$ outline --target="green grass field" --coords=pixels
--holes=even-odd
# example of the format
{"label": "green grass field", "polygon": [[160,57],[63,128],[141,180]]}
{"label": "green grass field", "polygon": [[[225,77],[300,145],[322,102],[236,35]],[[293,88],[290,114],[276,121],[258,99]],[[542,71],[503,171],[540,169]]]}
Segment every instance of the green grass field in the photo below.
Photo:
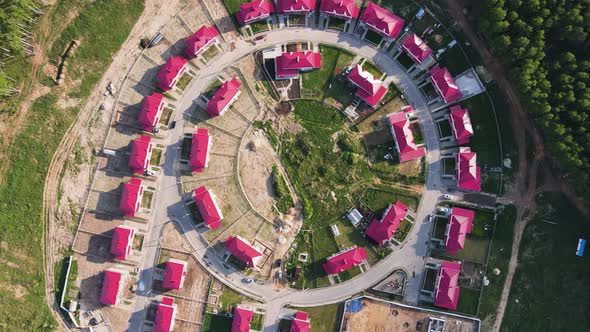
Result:
{"label": "green grass field", "polygon": [[335,47],[324,45],[320,45],[320,49],[322,57],[322,68],[301,74],[303,87],[302,94],[311,99],[322,101],[325,97],[329,86],[336,70],[342,70],[350,64],[355,56],[348,52]]}
{"label": "green grass field", "polygon": [[231,317],[209,313],[205,313],[203,322],[202,331],[207,332],[230,331],[232,326],[232,317]]}
{"label": "green grass field", "polygon": [[465,288],[461,287],[459,297],[457,308],[457,311],[460,312],[472,315],[477,315],[477,309],[479,301],[480,290]]}
{"label": "green grass field", "polygon": [[341,313],[343,310],[344,305],[341,303],[336,304],[328,305],[316,307],[294,308],[299,311],[303,311],[308,313],[312,328],[313,331],[332,332],[337,332],[339,328]]}

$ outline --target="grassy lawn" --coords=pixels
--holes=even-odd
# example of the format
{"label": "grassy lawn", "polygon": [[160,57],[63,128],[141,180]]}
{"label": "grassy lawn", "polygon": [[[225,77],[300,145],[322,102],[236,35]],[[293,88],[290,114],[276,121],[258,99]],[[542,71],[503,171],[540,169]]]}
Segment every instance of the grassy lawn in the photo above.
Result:
{"label": "grassy lawn", "polygon": [[209,48],[204,51],[201,55],[201,60],[203,60],[206,62],[207,62],[214,58],[220,53],[219,49],[215,46],[210,46]]}
{"label": "grassy lawn", "polygon": [[233,308],[240,304],[244,300],[243,296],[227,286],[223,286],[223,292],[219,298],[220,312],[223,313],[231,313]]}
{"label": "grassy lawn", "polygon": [[454,48],[449,49],[440,57],[439,61],[441,67],[446,67],[453,76],[456,76],[462,73],[471,67],[460,47],[457,44]]}
{"label": "grassy lawn", "polygon": [[394,235],[394,237],[397,241],[401,243],[405,240],[413,225],[411,222],[406,219],[404,219],[401,223],[399,227],[396,231]]}
{"label": "grassy lawn", "polygon": [[240,6],[242,4],[249,2],[249,0],[224,0],[223,2],[227,9],[229,13],[233,15],[234,14],[238,12],[239,12]]}
{"label": "grassy lawn", "polygon": [[364,39],[369,42],[377,46],[380,44],[383,38],[383,36],[376,32],[371,30],[368,30],[366,34]]}
{"label": "grassy lawn", "polygon": [[412,67],[412,66],[416,64],[409,55],[408,55],[404,52],[403,52],[398,56],[397,60],[400,65],[406,69],[408,69]]}
{"label": "grassy lawn", "polygon": [[269,31],[269,28],[267,23],[266,20],[262,20],[262,21],[255,22],[250,24],[251,29],[253,34],[257,34],[261,32]]}
{"label": "grassy lawn", "polygon": [[150,209],[151,207],[152,200],[153,196],[153,192],[151,191],[144,191],[144,193],[142,199],[141,207]]}
{"label": "grassy lawn", "polygon": [[347,52],[335,47],[324,45],[320,45],[320,49],[322,60],[322,68],[308,72],[301,73],[303,87],[302,94],[305,98],[320,100],[320,101],[324,99],[325,93],[329,86],[336,70],[346,67],[352,60],[354,56]]}
{"label": "grassy lawn", "polygon": [[426,273],[424,281],[423,288],[424,289],[428,291],[433,291],[435,290],[437,275],[438,275],[438,271],[434,269],[426,269]]}
{"label": "grassy lawn", "polygon": [[450,137],[454,136],[453,135],[453,132],[452,127],[450,121],[446,120],[438,122],[438,126],[440,135],[441,138]]}
{"label": "grassy lawn", "polygon": [[456,254],[451,254],[446,252],[436,255],[432,255],[448,260],[465,260],[474,262],[482,264],[485,264],[486,259],[489,246],[490,239],[486,238],[478,237],[468,234],[465,241],[465,245],[463,250],[459,250]]}
{"label": "grassy lawn", "polygon": [[372,210],[377,211],[384,210],[389,204],[393,204],[398,200],[407,205],[410,209],[415,210],[417,207],[419,202],[418,198],[409,195],[405,195],[401,192],[389,191],[378,189],[368,188],[363,194],[361,198],[361,202],[366,206]]}
{"label": "grassy lawn", "polygon": [[473,315],[477,315],[477,309],[479,301],[480,294],[480,290],[465,288],[461,287],[457,307],[457,311],[468,314]]}
{"label": "grassy lawn", "polygon": [[167,107],[163,109],[161,118],[160,123],[167,126],[169,124],[170,120],[171,117],[174,111],[173,109]]}
{"label": "grassy lawn", "polygon": [[150,159],[150,165],[152,166],[156,166],[156,167],[160,165],[163,151],[162,149],[154,148]]}
{"label": "grassy lawn", "polygon": [[313,329],[314,331],[331,332],[337,332],[339,327],[341,314],[344,306],[343,303],[334,304],[316,307],[294,308],[299,311],[307,312]]}
{"label": "grassy lawn", "polygon": [[370,73],[377,79],[378,79],[383,75],[383,71],[380,69],[373,63],[368,60],[366,60],[363,64],[362,66],[364,70],[368,71]]}
{"label": "grassy lawn", "polygon": [[371,245],[366,238],[365,239],[362,235],[348,220],[340,219],[335,223],[339,229],[340,235],[335,238],[336,242],[341,250],[342,249],[354,246],[365,247],[367,255],[367,260],[369,264],[373,264],[377,262],[379,258],[376,252],[372,249]]}
{"label": "grassy lawn", "polygon": [[193,77],[188,73],[185,72],[178,81],[176,85],[176,89],[177,88],[184,91],[185,89],[191,81]]}
{"label": "grassy lawn", "polygon": [[454,158],[445,158],[443,159],[444,173],[446,175],[452,175],[456,173],[456,159]]}
{"label": "grassy lawn", "polygon": [[251,322],[250,323],[250,328],[251,330],[262,331],[264,319],[264,315],[256,313],[255,313],[252,318]]}
{"label": "grassy lawn", "polygon": [[346,21],[345,20],[334,17],[330,17],[329,25],[329,29],[333,29],[341,31],[343,31],[345,26]]}
{"label": "grassy lawn", "polygon": [[216,78],[203,92],[203,95],[207,98],[209,99],[213,97],[213,96],[221,86],[223,83],[223,82]]}
{"label": "grassy lawn", "polygon": [[202,332],[207,332],[230,331],[232,326],[233,319],[231,317],[209,313],[205,313],[202,328]]}
{"label": "grassy lawn", "polygon": [[294,202],[289,191],[285,180],[282,175],[278,171],[276,165],[273,165],[271,174],[273,178],[273,187],[275,198],[275,202],[278,210],[282,213],[286,213],[290,208],[294,206]]}

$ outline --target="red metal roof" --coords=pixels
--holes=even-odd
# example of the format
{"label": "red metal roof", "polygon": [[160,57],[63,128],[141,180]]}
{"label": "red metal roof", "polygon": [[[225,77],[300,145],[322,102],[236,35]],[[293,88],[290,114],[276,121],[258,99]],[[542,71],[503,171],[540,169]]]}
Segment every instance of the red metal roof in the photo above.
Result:
{"label": "red metal roof", "polygon": [[380,80],[374,78],[373,75],[366,71],[359,65],[357,64],[348,75],[348,79],[355,85],[359,88],[356,93],[360,97],[371,106],[373,107],[377,105],[385,95],[387,91],[387,89]]}
{"label": "red metal roof", "polygon": [[174,323],[175,312],[174,299],[170,297],[163,297],[162,301],[158,305],[154,322],[153,331],[156,332],[168,332],[172,331]]}
{"label": "red metal roof", "polygon": [[289,52],[283,53],[275,59],[276,77],[279,78],[285,78],[297,76],[299,70],[319,69],[322,65],[321,59],[321,55],[319,52],[305,51],[300,51],[296,52]]}
{"label": "red metal roof", "polygon": [[474,211],[456,207],[452,207],[451,213],[449,221],[448,232],[446,240],[446,252],[453,254],[464,248],[465,241],[467,234],[471,232],[475,213]]}
{"label": "red metal roof", "polygon": [[164,274],[164,278],[162,284],[163,287],[169,289],[178,289],[182,288],[183,282],[185,277],[187,273],[187,263],[183,261],[171,259],[166,263]]}
{"label": "red metal roof", "polygon": [[211,229],[215,229],[220,227],[223,217],[221,212],[209,190],[208,191],[204,185],[195,189],[193,193],[193,198],[205,225]]}
{"label": "red metal roof", "polygon": [[133,178],[129,180],[129,182],[124,184],[121,192],[119,208],[128,217],[134,217],[135,212],[139,211],[140,206],[143,193],[142,179],[137,178]]}
{"label": "red metal roof", "polygon": [[239,307],[235,307],[232,325],[231,332],[250,332],[250,323],[254,314],[253,310],[243,308]]}
{"label": "red metal roof", "polygon": [[394,205],[390,205],[384,214],[381,220],[374,219],[366,230],[366,235],[381,245],[383,245],[390,239],[406,216],[407,212],[407,206],[398,200]]}
{"label": "red metal roof", "polygon": [[274,12],[274,7],[272,2],[268,2],[264,0],[256,0],[251,2],[240,5],[240,11],[236,14],[236,18],[238,22],[242,25],[248,24],[253,22],[267,18]]}
{"label": "red metal roof", "polygon": [[202,172],[208,163],[209,150],[210,142],[210,138],[208,130],[204,128],[199,128],[193,135],[189,160],[190,165],[193,172]]}
{"label": "red metal roof", "polygon": [[163,95],[159,93],[155,92],[151,95],[145,97],[142,106],[138,119],[141,124],[142,129],[148,131],[152,131],[156,127],[160,120],[159,116],[164,106]]}
{"label": "red metal roof", "polygon": [[431,48],[416,34],[412,34],[403,42],[402,47],[409,56],[416,62],[420,64],[430,56],[433,52]]}
{"label": "red metal roof", "polygon": [[314,10],[316,5],[316,0],[277,0],[277,13],[285,14],[289,14],[296,13],[296,14],[303,13],[308,13]]}
{"label": "red metal roof", "polygon": [[321,0],[320,11],[328,15],[346,19],[350,19],[357,18],[359,14],[359,7],[357,7],[354,0]]}
{"label": "red metal roof", "polygon": [[456,310],[460,291],[460,288],[457,286],[461,267],[460,263],[449,262],[445,261],[440,268],[437,282],[438,286],[435,292],[435,296],[434,305],[440,307],[453,310]]}
{"label": "red metal roof", "polygon": [[414,141],[414,137],[410,126],[410,122],[406,116],[406,112],[402,111],[388,115],[388,120],[391,126],[394,137],[396,141],[396,145],[399,153],[400,162],[404,162],[425,156],[425,151],[424,147],[418,148]]}
{"label": "red metal roof", "polygon": [[185,46],[184,53],[190,58],[196,57],[199,55],[207,48],[215,42],[216,38],[219,34],[218,30],[212,26],[208,26],[204,25],[192,35],[185,40]]}
{"label": "red metal roof", "polygon": [[308,314],[305,312],[298,311],[295,315],[291,325],[291,332],[309,332],[310,330],[310,322],[308,318]]}
{"label": "red metal roof", "polygon": [[231,236],[226,240],[225,245],[226,247],[231,254],[245,263],[248,267],[255,268],[256,266],[256,260],[264,254],[256,248],[239,236]]}
{"label": "red metal roof", "polygon": [[118,260],[125,260],[130,253],[132,248],[133,240],[135,232],[135,229],[127,226],[117,226],[114,230],[111,243],[111,247],[110,251],[114,258]]}
{"label": "red metal roof", "polygon": [[141,174],[147,169],[149,168],[150,162],[149,157],[151,154],[152,149],[151,138],[150,136],[142,135],[139,139],[133,140],[131,143],[130,160],[129,158],[128,166],[133,169],[135,173]]}
{"label": "red metal roof", "polygon": [[475,191],[481,191],[481,168],[477,166],[477,153],[471,151],[470,147],[461,147],[457,156],[457,177],[458,187],[464,189]]}
{"label": "red metal roof", "polygon": [[207,110],[208,114],[212,117],[218,116],[224,113],[229,106],[232,100],[239,92],[241,84],[237,79],[233,78],[225,82],[220,87],[208,102]]}
{"label": "red metal roof", "polygon": [[429,72],[431,75],[431,79],[438,93],[443,99],[445,103],[452,103],[458,100],[462,97],[462,93],[449,71],[445,68],[441,68],[436,66],[429,70]]}
{"label": "red metal roof", "polygon": [[328,275],[337,274],[359,265],[366,259],[366,253],[363,247],[356,247],[347,249],[327,258],[327,261],[323,265],[324,270]]}
{"label": "red metal roof", "polygon": [[181,56],[170,56],[164,66],[162,67],[157,76],[159,82],[158,86],[162,91],[166,91],[172,89],[175,85],[180,77],[184,72],[186,68],[187,60]]}
{"label": "red metal roof", "polygon": [[453,129],[454,137],[460,144],[464,144],[469,142],[474,133],[468,110],[462,108],[459,104],[450,108],[450,122]]}
{"label": "red metal roof", "polygon": [[107,305],[116,305],[121,282],[122,276],[121,272],[116,271],[112,270],[105,270],[104,273],[102,286],[100,298],[100,303]]}
{"label": "red metal roof", "polygon": [[361,21],[363,22],[373,30],[380,33],[385,36],[393,38],[397,38],[405,23],[404,20],[385,9],[370,1],[362,16]]}

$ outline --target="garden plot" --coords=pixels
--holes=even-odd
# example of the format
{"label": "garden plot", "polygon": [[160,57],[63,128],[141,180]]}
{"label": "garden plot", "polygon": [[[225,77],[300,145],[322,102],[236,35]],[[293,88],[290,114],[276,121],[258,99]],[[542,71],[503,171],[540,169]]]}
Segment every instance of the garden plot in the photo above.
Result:
{"label": "garden plot", "polygon": [[185,299],[199,303],[206,300],[210,276],[194,258],[190,254],[161,248],[158,267],[163,269],[165,266],[165,262],[171,259],[181,260],[187,262],[187,273],[182,288],[175,290],[169,290],[161,287],[161,281],[155,281],[154,288],[154,292],[166,296]]}
{"label": "garden plot", "polygon": [[253,241],[259,229],[263,227],[266,222],[261,218],[256,215],[253,211],[249,211],[239,219],[232,220],[231,222],[228,222],[228,226],[224,232],[220,240],[224,241],[229,236],[233,236],[238,235],[242,237],[248,241]]}

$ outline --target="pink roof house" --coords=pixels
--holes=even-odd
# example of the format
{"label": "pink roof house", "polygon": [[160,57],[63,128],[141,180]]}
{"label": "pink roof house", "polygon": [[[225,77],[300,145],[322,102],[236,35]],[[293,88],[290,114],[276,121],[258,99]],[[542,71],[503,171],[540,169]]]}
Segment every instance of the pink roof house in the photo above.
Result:
{"label": "pink roof house", "polygon": [[189,161],[191,168],[193,172],[202,172],[207,167],[209,158],[209,153],[211,146],[211,139],[208,130],[204,128],[199,128],[193,135],[190,152]]}
{"label": "pink roof house", "polygon": [[142,180],[138,178],[132,178],[128,182],[124,184],[122,189],[120,198],[119,209],[124,213],[126,217],[134,217],[135,213],[139,211],[141,205],[144,189],[142,185]]}
{"label": "pink roof house", "polygon": [[208,26],[204,25],[192,35],[186,39],[184,43],[186,46],[184,50],[185,55],[190,58],[198,57],[202,53],[209,47],[215,43],[219,34],[218,30],[212,26]]}
{"label": "pink roof house", "polygon": [[114,230],[112,238],[110,252],[116,260],[126,260],[132,249],[133,241],[135,232],[134,228],[128,226],[120,225],[122,226],[117,226]]}
{"label": "pink roof house", "polygon": [[170,297],[163,297],[161,301],[158,305],[154,322],[153,331],[156,332],[168,332],[173,331],[174,326],[174,322],[176,314],[176,307],[174,304],[174,299]]}
{"label": "pink roof house", "polygon": [[299,311],[295,313],[294,318],[291,325],[291,332],[309,332],[310,330],[310,321],[308,317],[308,312]]}
{"label": "pink roof house", "polygon": [[354,0],[321,0],[320,11],[327,15],[336,17],[342,19],[348,20],[357,18],[359,14],[359,7],[357,7]]}
{"label": "pink roof house", "polygon": [[370,1],[361,18],[361,22],[368,26],[372,30],[379,33],[385,37],[396,39],[405,24],[405,21],[389,11]]}
{"label": "pink roof house", "polygon": [[441,68],[436,66],[429,70],[431,76],[431,80],[437,92],[446,104],[452,103],[459,100],[463,95],[460,89],[454,80],[450,72],[445,68]]}
{"label": "pink roof house", "polygon": [[468,110],[463,108],[459,105],[455,105],[450,108],[450,115],[449,119],[453,132],[454,138],[461,144],[465,144],[469,142],[474,133]]}
{"label": "pink roof house", "polygon": [[100,298],[100,303],[107,305],[115,305],[119,303],[124,283],[126,279],[126,275],[122,270],[112,269],[108,269],[104,271],[101,291]]}
{"label": "pink roof house", "polygon": [[464,249],[465,241],[467,234],[471,233],[475,212],[471,210],[464,209],[456,207],[452,207],[451,213],[448,225],[446,231],[446,251],[451,254],[456,254],[460,250]]}
{"label": "pink roof house", "polygon": [[417,35],[413,32],[402,44],[402,48],[405,52],[412,60],[418,64],[422,64],[425,60],[429,58],[433,52],[431,48]]}
{"label": "pink roof house", "polygon": [[204,185],[195,189],[193,193],[193,198],[204,224],[210,229],[215,229],[220,227],[223,216],[221,210],[218,205],[214,196]]}
{"label": "pink roof house", "polygon": [[304,51],[299,51],[297,52],[286,52],[275,58],[275,68],[276,78],[279,79],[293,78],[297,76],[300,71],[307,71],[321,68],[322,64],[320,52]]}
{"label": "pink roof house", "polygon": [[252,319],[254,314],[253,310],[240,307],[235,307],[232,325],[231,332],[250,332],[250,323]]}
{"label": "pink roof house", "polygon": [[439,269],[439,271],[436,283],[436,289],[434,297],[434,305],[440,307],[452,310],[456,310],[460,291],[458,284],[459,275],[461,270],[461,265],[458,263],[445,261]]}
{"label": "pink roof house", "polygon": [[327,258],[326,263],[323,264],[323,267],[327,275],[333,275],[347,270],[355,266],[361,265],[366,258],[366,253],[364,247],[351,247],[353,248],[346,249]]}
{"label": "pink roof house", "polygon": [[128,166],[137,174],[142,174],[149,169],[150,165],[150,161],[152,153],[153,147],[150,136],[142,135],[139,139],[133,140],[131,143],[130,160],[129,158]]}
{"label": "pink roof house", "polygon": [[277,0],[277,13],[282,14],[306,14],[315,11],[316,1],[314,0]]}
{"label": "pink roof house", "polygon": [[240,5],[240,11],[236,15],[237,22],[241,25],[245,25],[268,18],[272,12],[274,14],[274,7],[272,2],[268,2],[264,0],[256,0],[251,2]]}
{"label": "pink roof house", "polygon": [[163,95],[159,93],[155,92],[151,95],[145,97],[142,106],[138,119],[141,124],[141,129],[151,132],[156,128],[160,120],[161,114],[164,107]]}
{"label": "pink roof house", "polygon": [[183,287],[184,280],[187,274],[187,263],[188,262],[174,259],[170,259],[166,264],[164,272],[164,278],[162,284],[163,287],[169,289],[179,289]]}
{"label": "pink roof house", "polygon": [[241,83],[236,79],[234,78],[225,82],[224,82],[208,102],[207,113],[212,117],[222,115],[239,96],[240,92]]}
{"label": "pink roof house", "polygon": [[383,246],[388,241],[389,241],[407,214],[407,206],[398,200],[395,204],[390,204],[383,216],[381,220],[374,219],[368,227],[365,234],[376,242]]}
{"label": "pink roof house", "polygon": [[385,95],[388,89],[384,86],[382,81],[374,78],[373,75],[366,71],[359,65],[357,64],[348,75],[348,79],[358,88],[356,94],[368,104],[374,108],[382,99]]}
{"label": "pink roof house", "polygon": [[159,82],[158,87],[163,91],[167,91],[173,89],[176,84],[180,78],[186,70],[187,66],[187,60],[181,56],[174,57],[170,57],[160,71],[157,76],[158,82]]}
{"label": "pink roof house", "polygon": [[387,115],[388,120],[391,127],[392,134],[394,137],[396,144],[396,148],[399,155],[400,162],[404,162],[425,156],[425,151],[424,147],[419,147],[415,144],[413,135],[407,115],[407,112],[412,110],[408,109],[405,111],[394,113]]}
{"label": "pink roof house", "polygon": [[231,236],[226,240],[225,245],[228,251],[234,256],[246,264],[249,268],[256,268],[258,262],[263,255],[261,251],[249,244],[246,240],[241,237],[236,235],[237,236]]}
{"label": "pink roof house", "polygon": [[466,189],[472,191],[481,191],[481,168],[477,164],[477,153],[471,151],[470,147],[460,147],[456,162],[457,176],[457,186],[462,189]]}

